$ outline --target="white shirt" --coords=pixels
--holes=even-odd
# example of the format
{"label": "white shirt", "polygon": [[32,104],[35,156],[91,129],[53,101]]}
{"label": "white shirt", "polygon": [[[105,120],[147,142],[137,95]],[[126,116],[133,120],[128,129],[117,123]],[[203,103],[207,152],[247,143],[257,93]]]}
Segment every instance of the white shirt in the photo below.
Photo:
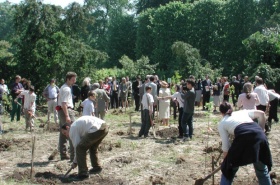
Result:
{"label": "white shirt", "polygon": [[8,94],[9,92],[8,88],[6,84],[0,84],[0,88],[4,89],[3,90],[3,94],[4,93]]}
{"label": "white shirt", "polygon": [[93,100],[91,100],[87,98],[87,99],[84,100],[81,104],[83,107],[83,114],[81,115],[86,116],[92,116],[92,114],[94,111],[94,105],[92,101]]}
{"label": "white shirt", "polygon": [[61,106],[62,106],[62,102],[63,102],[67,103],[67,107],[73,108],[74,107],[73,104],[71,89],[67,84],[64,84],[60,89],[60,94],[58,98],[58,105]]}
{"label": "white shirt", "polygon": [[52,99],[57,98],[58,93],[56,87],[56,86],[49,85],[48,88],[48,98]]}
{"label": "white shirt", "polygon": [[105,125],[102,123],[105,123],[105,121],[96,117],[92,116],[83,116],[79,118],[71,125],[69,133],[69,136],[72,142],[75,152],[75,157],[73,162],[77,163],[76,156],[76,148],[77,146],[80,142],[82,137],[86,135],[88,133],[93,133],[99,130],[105,129]]}
{"label": "white shirt", "polygon": [[277,98],[280,99],[280,95],[277,93],[273,91],[275,90],[267,90],[269,98],[269,101],[272,101]]}
{"label": "white shirt", "polygon": [[233,112],[231,116],[225,115],[227,116],[224,116],[220,123],[219,122],[218,129],[219,133],[222,140],[222,150],[225,152],[227,152],[230,147],[229,136],[230,135],[234,136],[234,131],[237,126],[243,123],[248,123],[253,122],[252,118],[254,117],[254,110],[240,110],[242,111],[237,111]]}
{"label": "white shirt", "polygon": [[[149,104],[153,104],[154,102],[153,96],[149,93],[145,93],[142,98],[142,102],[141,102],[143,106],[143,110],[146,109],[150,110],[149,109],[149,107],[148,103],[149,101]],[[147,99],[147,97],[148,98],[148,102]]]}
{"label": "white shirt", "polygon": [[178,100],[179,106],[180,108],[184,107],[184,100],[182,98],[181,93],[177,92],[176,92],[172,95],[172,99],[177,98],[177,102]]}
{"label": "white shirt", "polygon": [[24,108],[30,110],[35,111],[36,105],[35,100],[36,102],[36,94],[34,92],[31,94],[30,95],[29,90],[24,90],[26,91],[22,91],[20,94],[20,95],[24,95]]}
{"label": "white shirt", "polygon": [[269,98],[267,90],[264,86],[265,85],[261,85],[257,86],[254,90],[255,93],[257,93],[259,98],[260,104],[261,105],[267,106],[269,102]]}

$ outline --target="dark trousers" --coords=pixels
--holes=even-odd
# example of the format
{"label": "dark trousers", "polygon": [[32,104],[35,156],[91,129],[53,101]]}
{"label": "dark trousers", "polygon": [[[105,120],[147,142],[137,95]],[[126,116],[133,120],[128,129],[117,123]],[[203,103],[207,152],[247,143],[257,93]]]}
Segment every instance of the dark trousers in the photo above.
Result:
{"label": "dark trousers", "polygon": [[179,136],[183,136],[183,132],[182,123],[181,124],[182,120],[183,112],[183,107],[179,108],[179,115],[178,122]]}
{"label": "dark trousers", "polygon": [[223,101],[229,102],[229,95],[224,95],[223,97]]}
{"label": "dark trousers", "polygon": [[84,175],[88,173],[88,169],[86,161],[86,158],[87,150],[89,150],[90,158],[92,167],[100,167],[100,165],[98,157],[98,147],[102,141],[108,133],[108,127],[106,126],[107,127],[103,130],[99,130],[95,132],[91,133],[88,133],[84,136],[82,138],[79,144],[77,145],[76,150],[76,155],[78,167],[78,174],[80,175]]}
{"label": "dark trousers", "polygon": [[22,99],[20,98],[18,98],[17,101],[19,104],[16,103],[16,101],[15,103],[13,98],[12,102],[12,106],[11,117],[11,121],[15,121],[14,120],[15,115],[16,113],[17,121],[20,121],[21,107],[23,106],[18,105],[22,103]]}
{"label": "dark trousers", "polygon": [[208,109],[205,107],[206,103],[209,103],[210,99],[210,92],[207,92],[203,94],[203,109]]}
{"label": "dark trousers", "polygon": [[171,104],[173,108],[173,116],[174,120],[175,120],[177,116],[176,111],[177,113],[177,106],[176,102],[172,101]]}
{"label": "dark trousers", "polygon": [[270,101],[270,106],[269,113],[268,122],[271,122],[273,118],[274,120],[274,121],[278,122],[279,120],[277,114],[278,98],[273,99],[275,100]]}
{"label": "dark trousers", "polygon": [[149,131],[149,130],[151,126],[151,122],[150,118],[149,111],[148,109],[144,109],[142,112],[142,123],[141,128],[138,135],[140,138],[143,134],[145,138],[146,136],[147,138]]}
{"label": "dark trousers", "polygon": [[266,106],[262,105],[258,105],[257,107],[256,105],[257,110],[262,110],[260,111],[266,112]]}
{"label": "dark trousers", "polygon": [[238,97],[239,95],[234,93],[233,95],[232,93],[232,99],[234,107],[235,106],[238,99]]}
{"label": "dark trousers", "polygon": [[140,103],[140,96],[141,95],[138,94],[134,95],[135,105],[135,111],[139,111]]}
{"label": "dark trousers", "polygon": [[183,112],[182,120],[181,123],[183,131],[183,133],[184,137],[188,137],[192,138],[193,132],[193,113],[189,113]]}
{"label": "dark trousers", "polygon": [[112,92],[111,105],[112,110],[114,108],[118,108],[119,104],[118,97],[118,92],[116,91],[114,91]]}

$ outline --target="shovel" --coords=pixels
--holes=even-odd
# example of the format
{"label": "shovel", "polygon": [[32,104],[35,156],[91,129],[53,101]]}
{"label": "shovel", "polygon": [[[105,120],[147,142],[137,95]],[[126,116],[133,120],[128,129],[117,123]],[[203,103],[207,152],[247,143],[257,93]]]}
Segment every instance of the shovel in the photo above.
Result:
{"label": "shovel", "polygon": [[70,173],[73,168],[72,167],[65,173],[64,178],[66,178],[69,173]]}
{"label": "shovel", "polygon": [[212,172],[210,174],[203,178],[198,179],[195,181],[195,185],[203,185],[206,180],[207,180],[221,169],[221,166],[219,167]]}

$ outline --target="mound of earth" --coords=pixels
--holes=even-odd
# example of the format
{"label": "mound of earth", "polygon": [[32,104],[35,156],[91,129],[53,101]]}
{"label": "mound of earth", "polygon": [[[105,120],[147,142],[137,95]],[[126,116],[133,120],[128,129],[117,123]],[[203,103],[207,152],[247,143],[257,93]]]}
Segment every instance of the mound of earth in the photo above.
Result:
{"label": "mound of earth", "polygon": [[1,151],[5,151],[9,150],[10,146],[15,145],[18,147],[22,147],[28,143],[32,141],[31,140],[26,138],[22,138],[24,139],[10,139],[12,140],[4,139],[0,139],[0,153]]}
{"label": "mound of earth", "polygon": [[166,128],[161,130],[156,131],[156,135],[162,138],[170,138],[178,135],[178,128],[172,127],[168,127],[170,128]]}

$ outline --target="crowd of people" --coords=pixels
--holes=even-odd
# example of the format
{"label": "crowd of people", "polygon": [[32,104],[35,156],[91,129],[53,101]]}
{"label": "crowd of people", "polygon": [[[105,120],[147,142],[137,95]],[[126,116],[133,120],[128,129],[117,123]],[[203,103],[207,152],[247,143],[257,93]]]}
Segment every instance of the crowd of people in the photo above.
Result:
{"label": "crowd of people", "polygon": [[[173,114],[175,119],[178,111],[178,137],[183,142],[193,140],[193,117],[195,110],[195,106],[200,107],[202,103],[202,111],[208,111],[208,104],[213,96],[214,113],[220,111],[223,117],[218,127],[222,142],[222,149],[224,153],[224,161],[222,167],[223,176],[220,184],[231,184],[234,176],[239,166],[254,163],[257,176],[264,184],[270,184],[267,175],[272,165],[270,152],[267,140],[264,134],[264,129],[267,133],[271,128],[272,120],[278,123],[277,108],[280,95],[273,90],[268,90],[262,78],[256,75],[254,83],[249,82],[248,77],[233,76],[230,83],[227,77],[217,78],[213,83],[207,74],[203,80],[197,79],[191,75],[188,79],[172,84],[162,80],[156,75],[147,75],[143,81],[140,76],[136,77],[135,81],[131,82],[128,77],[123,77],[120,82],[114,77],[108,77],[95,83],[91,83],[90,77],[84,78],[81,89],[76,83],[77,74],[73,72],[67,72],[65,82],[60,88],[55,83],[55,79],[51,79],[49,84],[44,88],[43,93],[48,105],[47,122],[51,122],[51,114],[53,114],[55,124],[59,125],[61,129],[58,146],[61,160],[72,160],[72,168],[78,167],[78,173],[77,180],[87,179],[90,173],[96,173],[102,170],[98,157],[98,146],[108,133],[108,126],[104,120],[108,109],[121,109],[129,107],[129,101],[134,100],[135,111],[141,111],[141,128],[137,137],[149,137],[149,131],[154,122],[156,111],[158,119],[163,126],[169,126],[169,121],[171,114],[171,107],[173,107]],[[3,78],[0,85],[0,101],[4,95],[11,94],[12,100],[11,121],[20,120],[21,112],[25,114],[26,130],[33,131],[36,106],[36,98],[35,89],[31,82],[17,75],[13,84],[8,88]],[[88,149],[90,154],[92,169],[88,171],[85,154]],[[75,120],[75,103],[81,101],[76,109],[82,111],[82,116]],[[235,135],[232,146],[229,141],[229,135]],[[248,146],[240,141],[245,138],[250,141]],[[247,149],[253,148],[244,153],[239,152],[242,147]],[[228,103],[231,99],[234,108],[240,110],[233,112],[232,106]],[[67,151],[67,141],[69,141],[70,151],[70,157]],[[257,152],[262,151],[266,154],[260,157]],[[239,158],[232,154],[238,152]],[[265,112],[269,115],[266,121]],[[247,160],[249,155],[255,156]]]}

